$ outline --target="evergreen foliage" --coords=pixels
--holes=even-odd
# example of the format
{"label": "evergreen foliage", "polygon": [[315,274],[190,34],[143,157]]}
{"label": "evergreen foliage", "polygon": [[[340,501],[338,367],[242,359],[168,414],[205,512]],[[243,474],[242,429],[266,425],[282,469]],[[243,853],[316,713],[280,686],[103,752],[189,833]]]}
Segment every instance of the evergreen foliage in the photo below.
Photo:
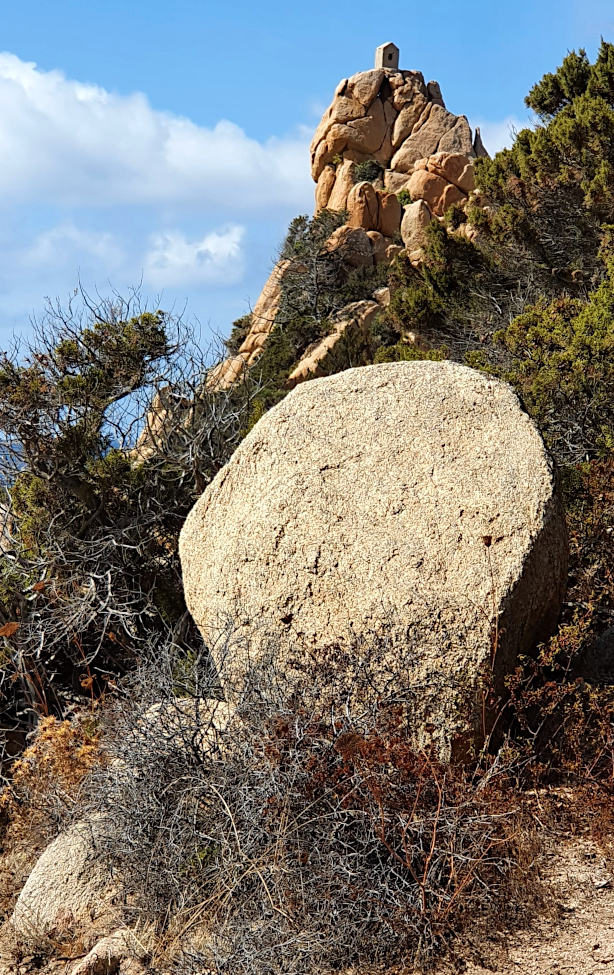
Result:
{"label": "evergreen foliage", "polygon": [[603,41],[596,62],[591,65],[584,51],[570,53],[556,72],[546,75],[531,91],[526,102],[539,115],[540,123],[535,129],[523,129],[517,136],[512,148],[499,153],[493,160],[478,160],[477,183],[495,205],[489,227],[498,239],[514,236],[530,250],[536,262],[558,276],[583,271],[589,277],[600,273],[596,261],[600,224],[614,220],[614,46]]}
{"label": "evergreen foliage", "polygon": [[239,349],[247,335],[250,329],[252,322],[252,318],[251,314],[246,314],[233,322],[230,335],[223,343],[226,350],[229,356],[234,356],[238,353]]}
{"label": "evergreen foliage", "polygon": [[614,261],[609,262],[607,278],[585,303],[573,298],[562,298],[550,303],[539,302],[494,337],[513,355],[513,366],[503,374],[519,391],[528,410],[537,422],[549,445],[561,460],[578,463],[587,456],[614,450]]}
{"label": "evergreen foliage", "polygon": [[427,341],[437,345],[444,343],[463,348],[467,341],[465,334],[470,315],[476,302],[476,289],[488,273],[489,257],[463,237],[448,234],[444,226],[434,220],[427,229],[424,260],[420,267],[414,267],[406,256],[398,257],[390,271],[390,282],[394,292],[388,309],[374,325],[373,332],[378,348],[376,361],[395,361],[395,352],[385,352],[387,348],[396,348],[406,335],[418,333]]}
{"label": "evergreen foliage", "polygon": [[200,492],[229,457],[243,435],[250,407],[246,385],[223,394],[208,392],[204,384],[206,364],[183,323],[160,311],[140,311],[134,301],[93,305],[86,300],[82,308],[50,308],[29,345],[0,360],[0,477],[6,498],[2,509],[3,556],[0,560],[0,623],[3,627],[3,669],[0,681],[0,703],[13,719],[27,720],[37,713],[62,715],[75,696],[97,694],[138,657],[145,645],[198,639],[186,612],[177,553],[177,539],[183,520]]}
{"label": "evergreen foliage", "polygon": [[[387,273],[385,266],[354,268],[349,266],[340,250],[332,251],[326,246],[331,234],[345,223],[347,214],[324,209],[314,218],[303,215],[292,221],[280,253],[280,259],[289,261],[290,265],[282,279],[282,298],[274,326],[265,347],[254,368],[260,390],[255,400],[252,420],[282,398],[288,391],[286,383],[291,371],[306,351],[332,331],[334,317],[347,303],[369,298],[377,287],[386,283]],[[333,372],[354,365],[370,361],[367,349],[356,358],[356,349],[350,349],[347,338],[336,351],[334,367],[332,357],[329,366]]]}
{"label": "evergreen foliage", "polygon": [[381,178],[383,170],[382,165],[374,160],[366,160],[355,165],[353,175],[354,183],[356,184],[365,181],[370,182],[374,182]]}

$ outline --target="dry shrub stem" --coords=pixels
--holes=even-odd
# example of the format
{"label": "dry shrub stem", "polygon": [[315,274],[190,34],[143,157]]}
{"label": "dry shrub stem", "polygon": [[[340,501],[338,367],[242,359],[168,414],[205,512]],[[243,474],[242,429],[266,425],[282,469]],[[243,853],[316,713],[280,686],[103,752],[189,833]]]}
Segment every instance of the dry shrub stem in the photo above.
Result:
{"label": "dry shrub stem", "polygon": [[[372,674],[362,674],[362,694],[343,700],[333,682],[313,677],[288,681],[270,659],[252,668],[236,695],[236,711],[220,698],[220,681],[227,690],[224,665],[213,675],[206,658],[167,656],[140,670],[127,699],[115,707],[104,738],[110,764],[92,771],[78,815],[103,813],[108,827],[100,855],[122,879],[127,920],[155,919],[161,946],[198,972],[207,965],[217,972],[298,973],[335,971],[355,966],[368,972],[424,960],[441,950],[468,924],[493,925],[495,914],[512,920],[527,911],[524,871],[538,853],[519,794],[507,790],[506,775],[476,776],[473,771],[444,764],[430,750],[417,750],[408,735],[407,707],[377,687]],[[235,635],[230,627],[216,648],[215,659],[238,652]],[[374,640],[372,657],[383,652]]]}

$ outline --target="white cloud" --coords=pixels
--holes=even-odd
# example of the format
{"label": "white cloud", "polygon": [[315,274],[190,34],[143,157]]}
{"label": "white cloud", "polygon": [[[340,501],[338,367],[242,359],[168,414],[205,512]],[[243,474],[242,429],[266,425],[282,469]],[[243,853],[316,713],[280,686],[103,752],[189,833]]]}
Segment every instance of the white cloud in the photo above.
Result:
{"label": "white cloud", "polygon": [[313,188],[309,174],[307,147],[310,133],[304,128],[283,139],[273,138],[261,143],[248,137],[236,124],[222,120],[210,129],[197,125],[188,119],[153,109],[142,92],[123,96],[94,85],[72,81],[59,71],[42,71],[33,63],[26,63],[8,52],[0,55],[0,203],[43,201],[47,204],[75,206],[186,203],[245,210],[277,205],[292,205],[299,208],[312,204]]}
{"label": "white cloud", "polygon": [[32,268],[62,268],[68,265],[78,266],[85,261],[89,263],[94,261],[108,271],[121,267],[124,259],[123,252],[113,234],[106,232],[96,233],[79,229],[71,222],[64,222],[56,227],[39,234],[29,248],[22,252],[19,263]]}
{"label": "white cloud", "polygon": [[510,116],[501,121],[488,121],[472,120],[471,124],[474,131],[476,127],[480,128],[483,144],[491,156],[502,149],[511,147],[515,137],[515,133],[531,125],[528,119],[523,120]]}
{"label": "white cloud", "polygon": [[210,233],[200,240],[190,241],[180,232],[168,232],[155,235],[151,241],[151,248],[146,256],[144,264],[144,282],[158,288],[206,285],[226,286],[241,281],[244,267],[241,245],[245,234],[245,227],[232,225]]}

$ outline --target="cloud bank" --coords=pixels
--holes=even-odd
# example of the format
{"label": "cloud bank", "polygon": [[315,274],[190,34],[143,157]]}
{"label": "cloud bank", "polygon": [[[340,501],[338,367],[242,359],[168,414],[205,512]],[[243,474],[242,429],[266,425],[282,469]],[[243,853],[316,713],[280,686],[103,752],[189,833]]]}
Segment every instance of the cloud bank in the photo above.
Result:
{"label": "cloud bank", "polygon": [[[44,296],[69,294],[80,277],[92,289],[125,288],[142,281],[144,290],[162,295],[165,303],[189,299],[188,310],[222,332],[256,300],[290,217],[313,209],[313,185],[310,177],[308,146],[312,131],[299,127],[287,136],[258,142],[229,120],[221,120],[211,128],[199,125],[187,118],[153,108],[143,93],[123,95],[67,78],[61,71],[45,71],[6,52],[0,59],[0,333],[23,327],[32,311],[41,307]],[[513,141],[513,131],[527,124],[513,117],[500,122],[480,122],[484,143],[491,154]]]}
{"label": "cloud bank", "polygon": [[234,225],[206,235],[200,240],[189,242],[181,232],[168,232],[154,235],[151,241],[151,248],[146,256],[144,266],[144,283],[157,288],[210,284],[225,286],[239,282],[243,275],[243,255],[241,246],[245,233],[245,227]]}
{"label": "cloud bank", "polygon": [[210,129],[173,114],[153,109],[142,92],[124,96],[66,78],[60,71],[42,71],[33,63],[26,63],[8,52],[0,55],[0,204],[34,200],[68,207],[126,205],[183,204],[253,210],[263,206],[294,205],[299,209],[312,194],[307,148],[310,134],[304,129],[288,137],[259,143],[230,121],[222,120]]}

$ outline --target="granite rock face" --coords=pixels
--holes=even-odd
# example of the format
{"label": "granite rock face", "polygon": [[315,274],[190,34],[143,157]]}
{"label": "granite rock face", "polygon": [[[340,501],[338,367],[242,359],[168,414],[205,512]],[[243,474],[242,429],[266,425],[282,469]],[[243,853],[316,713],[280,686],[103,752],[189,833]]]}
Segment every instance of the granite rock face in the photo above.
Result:
{"label": "granite rock face", "polygon": [[[381,166],[383,184],[394,191],[403,188],[415,169],[431,157],[440,154],[463,156],[464,166],[484,151],[481,142],[474,148],[472,133],[466,117],[453,115],[445,107],[439,86],[435,81],[426,84],[421,72],[390,69],[379,69],[359,73],[340,83],[332,101],[315,133],[311,146],[312,175],[317,184],[316,209],[327,207],[337,210],[345,209],[354,182],[353,173],[356,164],[370,160]],[[436,174],[442,179],[453,183],[444,167]]]}
{"label": "granite rock face", "polygon": [[411,263],[417,262],[421,259],[426,241],[426,229],[435,218],[426,201],[419,199],[405,207],[401,227],[401,236]]}
{"label": "granite rock face", "polygon": [[280,260],[275,265],[267,281],[251,314],[251,327],[236,355],[228,358],[215,367],[210,374],[208,382],[211,387],[224,389],[232,385],[259,357],[274,326],[282,295],[282,282],[292,263],[287,260]]}
{"label": "granite rock face", "polygon": [[[251,641],[252,655],[272,646],[285,673],[310,665],[317,672],[319,658],[333,644],[347,641],[349,632],[368,640],[386,632],[390,641],[386,680],[398,675],[399,693],[413,698],[413,729],[420,742],[432,738],[445,756],[458,735],[477,734],[480,673],[492,663],[495,683],[499,688],[520,654],[529,653],[553,631],[564,596],[567,566],[566,532],[553,469],[538,431],[508,385],[458,364],[422,361],[357,368],[300,385],[258,423],[189,514],[179,542],[187,604],[205,637],[230,616]],[[243,681],[248,661],[239,652],[233,662],[232,680]]]}

